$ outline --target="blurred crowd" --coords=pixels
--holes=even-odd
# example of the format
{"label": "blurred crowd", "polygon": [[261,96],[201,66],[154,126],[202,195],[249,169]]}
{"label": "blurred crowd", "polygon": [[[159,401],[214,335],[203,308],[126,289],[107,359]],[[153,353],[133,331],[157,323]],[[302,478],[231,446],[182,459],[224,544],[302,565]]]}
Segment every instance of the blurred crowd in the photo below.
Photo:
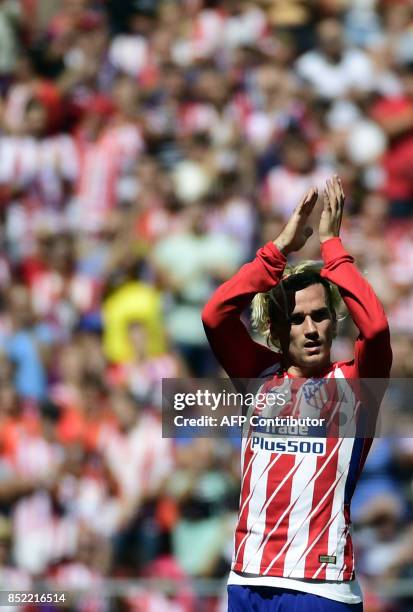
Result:
{"label": "blurred crowd", "polygon": [[[200,319],[200,311],[216,286],[233,274],[264,243],[275,238],[305,190],[314,184],[322,191],[326,178],[339,173],[347,195],[343,242],[382,300],[391,324],[394,358],[393,377],[409,378],[413,366],[413,0],[0,0],[0,589],[28,588],[39,580],[51,580],[64,589],[102,588],[108,578],[177,579],[177,587],[168,594],[150,586],[118,595],[115,609],[166,612],[214,611],[225,605],[220,593],[198,596],[192,578],[222,578],[222,592],[229,569],[239,493],[239,444],[208,439],[172,440],[161,437],[161,378],[223,376],[209,350]],[[411,611],[413,599],[383,598],[377,590],[397,578],[413,578],[413,437],[411,405],[395,393],[394,404],[403,411],[403,436],[376,440],[355,500],[354,521],[359,572],[366,594],[366,612]],[[355,330],[347,319],[334,346],[335,359],[351,358]],[[108,610],[114,601],[97,594],[81,597],[75,608],[83,612]],[[297,257],[320,259],[316,234]]]}

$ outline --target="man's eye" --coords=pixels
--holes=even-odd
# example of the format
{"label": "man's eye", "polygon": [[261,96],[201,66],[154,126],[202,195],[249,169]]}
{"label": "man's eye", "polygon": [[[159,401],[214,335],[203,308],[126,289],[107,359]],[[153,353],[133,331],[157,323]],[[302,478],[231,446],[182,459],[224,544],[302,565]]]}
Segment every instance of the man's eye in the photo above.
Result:
{"label": "man's eye", "polygon": [[292,315],[290,319],[291,324],[294,325],[299,325],[303,323],[304,321],[304,316],[302,315]]}
{"label": "man's eye", "polygon": [[330,317],[330,313],[329,313],[328,309],[324,309],[317,312],[313,313],[312,318],[315,322],[320,322]]}

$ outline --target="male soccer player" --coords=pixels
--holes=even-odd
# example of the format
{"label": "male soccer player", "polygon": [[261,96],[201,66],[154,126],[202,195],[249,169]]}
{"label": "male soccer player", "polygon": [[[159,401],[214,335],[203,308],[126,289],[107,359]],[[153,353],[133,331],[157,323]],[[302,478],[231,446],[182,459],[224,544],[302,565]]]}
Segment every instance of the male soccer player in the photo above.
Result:
{"label": "male soccer player", "polygon": [[[319,235],[324,265],[319,274],[305,264],[296,268],[299,272],[284,276],[287,254],[300,250],[312,233],[308,220],[317,200],[317,191],[313,188],[297,207],[281,234],[258,251],[256,258],[217,290],[203,311],[203,321],[212,349],[229,376],[235,378],[268,377],[279,384],[288,379],[321,379],[389,378],[392,357],[388,324],[380,302],[343,247],[339,236],[344,204],[344,196],[340,180],[336,176],[326,183],[324,206],[319,225]],[[231,612],[257,610],[292,612],[296,611],[361,612],[362,595],[355,577],[350,525],[350,501],[372,440],[360,437],[330,437],[326,437],[323,455],[313,453],[273,452],[253,444],[251,438],[243,439],[241,496],[232,567],[228,584],[228,605]],[[337,288],[359,332],[355,345],[354,360],[332,363],[330,353],[336,326],[335,295]],[[260,329],[267,332],[268,340],[279,345],[281,352],[276,352],[253,341],[239,317],[253,299],[253,318]]]}

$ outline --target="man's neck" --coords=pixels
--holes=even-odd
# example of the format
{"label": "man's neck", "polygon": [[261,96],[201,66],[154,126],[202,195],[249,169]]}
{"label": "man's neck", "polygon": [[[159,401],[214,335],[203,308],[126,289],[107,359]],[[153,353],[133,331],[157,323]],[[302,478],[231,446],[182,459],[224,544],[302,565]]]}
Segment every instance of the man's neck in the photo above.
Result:
{"label": "man's neck", "polygon": [[318,368],[307,368],[295,365],[289,365],[285,368],[289,376],[296,378],[313,378],[322,377],[326,371],[330,369],[332,364],[330,360],[329,362]]}

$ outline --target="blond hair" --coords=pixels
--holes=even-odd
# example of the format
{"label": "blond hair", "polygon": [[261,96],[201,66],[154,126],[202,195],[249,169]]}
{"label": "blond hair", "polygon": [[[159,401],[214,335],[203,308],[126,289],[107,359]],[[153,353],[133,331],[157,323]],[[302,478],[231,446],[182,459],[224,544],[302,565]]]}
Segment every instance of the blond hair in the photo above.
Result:
{"label": "blond hair", "polygon": [[325,289],[328,306],[335,320],[340,320],[346,316],[342,313],[344,306],[338,288],[320,275],[324,263],[310,260],[298,263],[294,266],[286,265],[281,281],[269,291],[264,293],[259,293],[252,299],[252,308],[251,319],[254,330],[265,337],[267,344],[279,348],[279,341],[271,335],[271,323],[288,323],[289,317],[287,292],[294,292],[314,284],[322,284]]}

